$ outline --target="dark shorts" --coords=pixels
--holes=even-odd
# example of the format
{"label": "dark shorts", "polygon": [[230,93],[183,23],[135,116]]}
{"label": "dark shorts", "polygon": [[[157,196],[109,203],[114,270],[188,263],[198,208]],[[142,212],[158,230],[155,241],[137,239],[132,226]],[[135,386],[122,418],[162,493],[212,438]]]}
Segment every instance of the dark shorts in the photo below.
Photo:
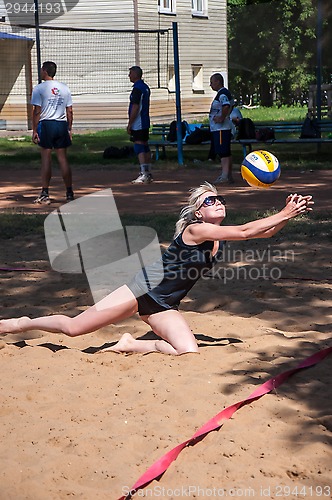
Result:
{"label": "dark shorts", "polygon": [[165,304],[164,306],[155,301],[148,293],[142,294],[141,290],[137,285],[134,280],[127,285],[136,298],[138,305],[138,312],[140,316],[150,315],[172,309],[179,310],[177,305],[172,306]]}
{"label": "dark shorts", "polygon": [[169,310],[169,308],[164,307],[159,304],[148,295],[146,294],[141,296],[137,297],[138,307],[138,312],[140,316],[150,315],[164,311]]}
{"label": "dark shorts", "polygon": [[231,141],[232,135],[231,130],[221,130],[219,131],[214,131],[212,132],[212,136],[215,152],[217,154],[222,158],[231,156]]}
{"label": "dark shorts", "polygon": [[69,147],[71,145],[71,141],[70,136],[68,130],[68,125],[66,121],[48,120],[43,120],[39,122],[37,131],[40,140],[38,144],[41,147],[45,149],[60,149]]}
{"label": "dark shorts", "polygon": [[149,129],[142,129],[140,130],[132,130],[131,133],[131,140],[134,142],[138,142],[136,141],[143,142],[147,142],[149,139]]}

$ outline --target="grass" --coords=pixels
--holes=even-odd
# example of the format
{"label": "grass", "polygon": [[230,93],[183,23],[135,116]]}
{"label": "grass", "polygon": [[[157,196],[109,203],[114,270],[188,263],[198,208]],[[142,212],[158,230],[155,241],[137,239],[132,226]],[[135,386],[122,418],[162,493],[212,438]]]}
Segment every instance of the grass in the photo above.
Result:
{"label": "grass", "polygon": [[[254,123],[257,122],[280,122],[284,121],[291,122],[297,122],[302,123],[306,117],[307,113],[307,108],[300,106],[289,107],[285,106],[277,107],[264,107],[260,106],[258,107],[248,108],[244,107],[240,107],[241,112],[243,117],[252,119]],[[204,123],[208,123],[208,115],[202,120]]]}
{"label": "grass", "polygon": [[[117,129],[81,135],[74,135],[72,147],[67,151],[70,164],[84,170],[119,168],[120,164],[122,169],[137,169],[137,158],[129,158],[118,160],[103,159],[102,155],[105,148],[111,145],[121,146],[130,145],[127,134],[122,130]],[[278,157],[283,169],[298,169],[302,170],[331,169],[331,162],[332,144],[323,144],[317,153],[317,145],[291,145],[278,145],[269,145],[269,150]],[[0,169],[20,170],[26,168],[40,170],[40,155],[39,148],[32,143],[30,137],[27,136],[19,140],[11,140],[7,138],[0,138]],[[199,145],[197,146],[186,146],[184,150],[184,159],[186,167],[194,169],[204,168],[205,170],[216,169],[217,165],[207,161],[209,147]],[[178,168],[176,148],[167,148],[167,160],[160,160],[155,164],[155,168],[170,170]],[[234,164],[240,164],[243,158],[242,147],[238,145],[233,145],[232,150]]]}
{"label": "grass", "polygon": [[241,112],[243,117],[250,118],[255,122],[266,122],[281,121],[298,122],[302,123],[307,115],[307,108],[300,106],[289,107],[285,106],[278,107],[273,107],[269,108],[265,107],[251,108],[252,109],[245,108],[241,108]]}
{"label": "grass", "polygon": [[44,223],[45,215],[29,215],[17,213],[8,213],[10,212],[0,214],[0,240],[6,240],[11,239],[17,237],[15,236],[21,237],[29,235],[44,235]]}
{"label": "grass", "polygon": [[[300,217],[289,222],[280,234],[288,239],[292,241],[304,241],[308,238],[314,238],[317,240],[328,240],[332,241],[332,212],[320,213],[313,212],[309,215]],[[44,236],[44,222],[46,215],[39,214],[35,215],[8,212],[0,214],[0,240],[5,240],[35,235]],[[171,241],[174,231],[177,216],[170,214],[158,214],[156,215],[126,215],[121,217],[123,226],[142,226],[154,228],[157,233],[160,242],[167,242]],[[268,216],[273,214],[268,212],[248,211],[244,213],[240,212],[231,212],[227,217],[227,225],[235,225],[242,224],[250,220]]]}
{"label": "grass", "polygon": [[[108,146],[113,145],[120,147],[132,144],[128,139],[126,131],[122,129],[112,129],[103,131],[93,132],[82,134],[74,134],[73,140],[73,144],[68,150],[68,157],[71,165],[78,165],[86,169],[95,168],[109,168],[116,163],[118,164],[120,160],[107,160],[103,159],[103,152]],[[40,152],[39,147],[32,143],[31,136],[23,135],[20,137],[0,138],[0,169],[9,167],[16,168],[24,168],[40,169]],[[132,165],[133,158],[121,160],[121,163]]]}
{"label": "grass", "polygon": [[[131,145],[125,129],[113,129],[108,130],[78,134],[74,134],[72,147],[68,149],[68,157],[71,165],[83,170],[102,169],[106,170],[116,168],[121,164],[121,169],[137,169],[137,158],[130,158],[118,160],[103,159],[103,151],[110,145],[119,147]],[[284,169],[298,169],[302,170],[331,169],[331,162],[332,144],[323,144],[318,151],[317,145],[269,145],[269,150],[277,156]],[[20,137],[0,138],[0,170],[4,168],[19,169],[26,168],[40,170],[40,152],[38,147],[32,143],[30,135],[23,135]],[[243,116],[249,117],[255,122],[287,120],[303,122],[307,111],[305,107],[287,107],[283,106],[270,108],[261,107],[253,109],[242,108]],[[218,165],[207,162],[209,147],[200,145],[190,147],[186,146],[184,150],[185,167],[196,169],[204,168],[204,170],[216,169]],[[160,160],[155,164],[155,168],[160,168],[164,170],[170,170],[178,168],[176,148],[167,148],[167,160]],[[241,146],[233,144],[233,160],[236,165],[241,163],[243,155]]]}

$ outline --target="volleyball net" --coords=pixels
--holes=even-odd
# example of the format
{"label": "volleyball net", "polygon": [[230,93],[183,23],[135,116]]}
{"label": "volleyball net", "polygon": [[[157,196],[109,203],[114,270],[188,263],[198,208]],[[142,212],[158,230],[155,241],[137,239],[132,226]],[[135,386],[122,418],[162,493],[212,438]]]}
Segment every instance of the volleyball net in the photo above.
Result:
{"label": "volleyball net", "polygon": [[32,86],[38,83],[38,64],[48,60],[55,61],[58,67],[57,78],[68,85],[73,95],[96,94],[114,94],[130,91],[132,85],[128,78],[128,71],[131,66],[138,65],[143,68],[143,77],[152,89],[167,88],[169,76],[169,61],[173,58],[172,29],[156,30],[115,30],[41,26],[37,30],[34,24],[14,24],[0,23],[0,50],[2,65],[0,80],[0,94],[25,95],[27,88],[27,80],[31,81]]}

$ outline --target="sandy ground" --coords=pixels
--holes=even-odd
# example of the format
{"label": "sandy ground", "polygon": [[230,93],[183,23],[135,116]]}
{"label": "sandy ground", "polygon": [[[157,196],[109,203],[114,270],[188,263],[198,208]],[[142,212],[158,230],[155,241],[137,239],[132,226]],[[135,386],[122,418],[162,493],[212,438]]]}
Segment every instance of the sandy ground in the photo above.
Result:
{"label": "sandy ground", "polygon": [[[198,339],[201,354],[176,357],[153,354],[144,355],[94,354],[97,350],[116,341],[127,331],[140,339],[154,334],[136,317],[77,339],[37,331],[0,337],[1,359],[0,500],[115,499],[126,493],[152,463],[178,444],[191,437],[198,428],[224,408],[243,399],[269,378],[296,366],[304,358],[331,345],[331,245],[327,242],[291,243],[281,235],[278,239],[233,245],[228,251],[257,252],[255,262],[222,263],[213,279],[201,280],[182,303],[181,309]],[[295,375],[275,391],[242,408],[217,432],[213,432],[193,447],[186,448],[160,479],[137,493],[135,497],[175,499],[180,498],[330,498],[332,490],[331,356],[315,366]],[[25,267],[46,272],[1,272],[1,299],[0,317],[61,313],[75,315],[93,302],[84,276],[57,273],[50,268],[43,238],[18,237],[5,243],[1,250],[0,267]],[[144,188],[128,184],[133,172],[98,172],[79,173],[76,192],[81,195],[112,186],[120,213],[135,210],[139,212],[163,211],[171,206],[177,211],[187,194],[187,190],[202,180],[202,172],[191,173],[181,169],[173,173],[156,172],[156,183]],[[247,209],[257,206],[261,210],[280,205],[290,190],[315,194],[317,210],[329,207],[331,174],[327,172],[286,173],[273,190],[259,192],[245,187],[238,178],[235,186],[224,188],[230,205]],[[38,190],[38,174],[34,172],[20,172],[17,178],[3,177],[0,210],[37,210],[31,201]],[[55,179],[52,210],[61,203],[62,185]],[[266,279],[258,278],[265,264]]]}

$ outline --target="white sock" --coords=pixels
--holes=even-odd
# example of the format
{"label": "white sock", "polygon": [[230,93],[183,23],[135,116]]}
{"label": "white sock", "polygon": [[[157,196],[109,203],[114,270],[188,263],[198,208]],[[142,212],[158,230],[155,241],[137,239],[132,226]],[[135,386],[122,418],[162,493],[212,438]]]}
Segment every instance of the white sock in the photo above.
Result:
{"label": "white sock", "polygon": [[150,172],[151,164],[141,164],[140,167],[141,173],[146,174],[152,173]]}

